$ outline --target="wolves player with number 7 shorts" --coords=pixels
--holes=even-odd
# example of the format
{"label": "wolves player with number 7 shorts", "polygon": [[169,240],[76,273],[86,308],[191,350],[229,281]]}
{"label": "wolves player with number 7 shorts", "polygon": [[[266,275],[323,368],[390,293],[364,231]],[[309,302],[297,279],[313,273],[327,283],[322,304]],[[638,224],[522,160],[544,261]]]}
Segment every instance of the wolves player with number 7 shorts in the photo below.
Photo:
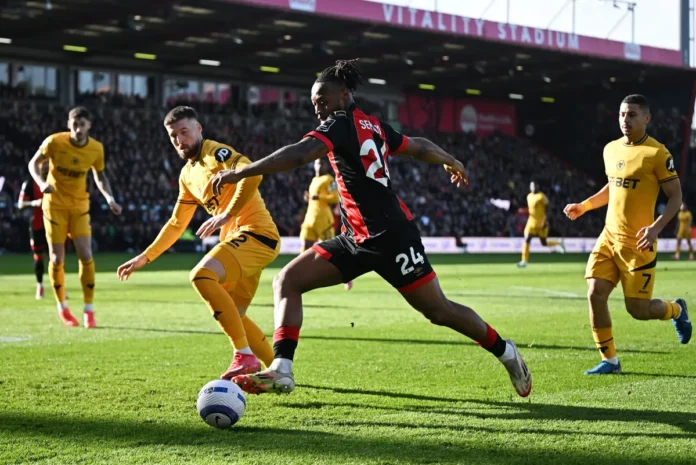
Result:
{"label": "wolves player with number 7 shorts", "polygon": [[508,372],[517,393],[524,398],[530,394],[532,386],[531,376],[514,343],[504,339],[472,310],[446,298],[424,251],[419,232],[408,209],[392,190],[388,166],[389,156],[405,155],[427,163],[442,164],[458,187],[467,180],[463,165],[428,139],[406,137],[373,116],[367,115],[356,106],[352,95],[364,79],[355,62],[339,60],[321,73],[312,88],[312,100],[321,124],[298,143],[284,147],[267,157],[241,168],[220,171],[213,180],[213,190],[221,190],[224,185],[236,183],[247,177],[293,170],[328,154],[336,176],[342,217],[342,235],[314,245],[283,268],[273,281],[275,301],[274,359],[269,368],[262,372],[237,376],[232,380],[248,393],[290,393],[295,387],[292,366],[302,320],[302,294],[315,289],[347,282],[373,270],[398,290],[410,305],[435,324],[448,327],[476,341],[500,360]]}

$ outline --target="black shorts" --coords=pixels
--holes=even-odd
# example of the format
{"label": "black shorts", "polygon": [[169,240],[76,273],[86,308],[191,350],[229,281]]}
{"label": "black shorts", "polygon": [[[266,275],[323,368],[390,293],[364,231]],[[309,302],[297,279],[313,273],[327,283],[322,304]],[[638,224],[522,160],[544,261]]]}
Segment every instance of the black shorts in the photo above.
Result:
{"label": "black shorts", "polygon": [[401,293],[405,293],[414,290],[435,278],[435,273],[425,253],[419,231],[415,225],[409,224],[397,232],[387,232],[378,237],[369,239],[361,244],[357,244],[350,238],[342,234],[331,239],[314,245],[312,249],[336,266],[342,274],[345,283],[373,270]]}
{"label": "black shorts", "polygon": [[43,252],[47,247],[47,242],[45,229],[36,229],[30,228],[29,235],[30,233],[30,240],[31,248],[32,252],[37,253]]}

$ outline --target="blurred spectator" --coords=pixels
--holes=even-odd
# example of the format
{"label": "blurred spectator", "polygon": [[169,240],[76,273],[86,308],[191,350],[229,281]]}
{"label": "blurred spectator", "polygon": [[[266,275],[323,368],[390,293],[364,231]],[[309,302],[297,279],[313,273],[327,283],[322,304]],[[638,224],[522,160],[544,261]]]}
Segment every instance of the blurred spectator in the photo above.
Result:
{"label": "blurred spectator", "polygon": [[[549,217],[552,236],[597,236],[603,225],[602,214],[594,214],[573,223],[565,219],[561,210],[567,202],[582,200],[596,191],[602,181],[593,179],[527,141],[500,135],[481,137],[469,134],[424,134],[460,159],[467,167],[470,183],[469,188],[457,189],[450,185],[448,176],[442,167],[422,164],[403,157],[389,157],[388,164],[394,190],[411,210],[424,236],[521,236],[526,217],[518,213],[518,207],[525,207],[530,180],[537,182],[550,199]],[[117,102],[95,95],[80,97],[96,105],[91,135],[103,143],[106,150],[106,167],[115,194],[124,211],[120,217],[112,215],[89,175],[93,237],[99,250],[141,251],[149,244],[169,217],[177,195],[179,171],[183,163],[172,148],[162,125],[165,110],[148,107],[143,101]],[[5,202],[0,201],[0,249],[23,250],[28,248],[26,213],[13,210],[21,183],[29,178],[26,165],[47,135],[65,130],[67,109],[50,102],[31,102],[0,100],[0,176],[6,178],[2,191]],[[263,157],[284,145],[295,142],[317,124],[310,108],[300,105],[280,110],[276,108],[240,109],[208,102],[194,105],[199,111],[205,136],[229,144],[253,160]],[[305,207],[303,195],[313,175],[311,165],[293,172],[267,176],[261,184],[261,193],[282,235],[298,235]],[[678,139],[679,131],[669,121],[682,123],[678,114],[670,118],[661,118],[656,130]],[[200,208],[190,226],[194,232],[207,215]],[[510,202],[510,209],[502,209],[492,203],[493,198]],[[405,134],[422,135],[405,129]]]}

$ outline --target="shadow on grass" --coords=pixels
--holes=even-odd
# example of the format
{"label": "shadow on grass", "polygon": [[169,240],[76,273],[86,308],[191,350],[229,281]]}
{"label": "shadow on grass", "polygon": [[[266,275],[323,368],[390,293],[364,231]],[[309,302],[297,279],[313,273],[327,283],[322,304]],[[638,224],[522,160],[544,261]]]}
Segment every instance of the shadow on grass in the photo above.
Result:
{"label": "shadow on grass", "polygon": [[[477,346],[473,341],[459,340],[461,341],[443,340],[396,339],[360,337],[326,336],[314,335],[302,335],[300,340],[312,340],[334,342],[341,342],[345,341],[419,345],[448,346]],[[132,327],[110,326],[99,326],[98,329],[132,331],[155,332],[179,334],[200,334],[221,335],[220,331],[177,329]],[[532,343],[531,346],[522,342],[517,345],[525,351],[532,350],[554,350],[583,351],[596,352],[596,348],[577,346],[570,346]],[[630,349],[622,348],[621,353],[652,354],[666,354],[670,352],[636,349]],[[633,373],[637,375],[652,376],[660,376],[659,374],[649,375],[651,374]],[[269,339],[273,336],[269,335]]]}
{"label": "shadow on grass", "polygon": [[[144,447],[157,447],[159,459],[187,463],[204,463],[212,458],[236,460],[242,458],[254,463],[278,459],[318,463],[373,463],[444,464],[485,463],[493,465],[552,464],[621,464],[652,465],[656,462],[642,451],[621,456],[632,449],[596,451],[553,449],[527,444],[522,448],[518,441],[500,442],[498,437],[485,437],[490,433],[498,434],[509,431],[481,428],[475,441],[464,435],[453,441],[451,435],[445,440],[431,435],[400,437],[391,433],[381,435],[372,429],[355,431],[350,427],[373,426],[404,428],[400,423],[369,423],[356,416],[356,423],[346,419],[341,425],[331,424],[331,433],[306,427],[286,428],[249,426],[242,423],[229,431],[220,431],[209,428],[193,416],[187,424],[158,422],[147,419],[89,418],[34,415],[27,419],[26,412],[2,411],[0,415],[0,436],[11,437],[13,443],[20,446],[22,457],[12,457],[20,461],[43,455],[50,450],[58,452],[63,463],[104,460],[104,453],[126,454],[132,460],[137,460],[140,453],[151,458],[152,448],[139,452]],[[661,457],[660,463],[672,465],[689,463],[687,459]],[[365,406],[355,405],[359,410]]]}
{"label": "shadow on grass", "polygon": [[[593,421],[630,422],[639,425],[646,422],[667,425],[678,428],[686,432],[673,437],[696,439],[696,413],[687,413],[667,411],[605,408],[601,407],[588,407],[535,403],[531,401],[511,402],[489,401],[470,399],[461,399],[385,391],[376,391],[308,385],[301,385],[306,388],[327,391],[338,394],[344,394],[391,398],[407,399],[421,401],[448,403],[447,408],[427,405],[413,405],[394,407],[361,403],[323,403],[315,402],[313,408],[344,406],[348,407],[393,410],[404,410],[419,413],[435,413],[468,416],[483,419],[556,421]],[[661,433],[646,433],[641,431],[633,433],[613,433],[608,429],[601,432],[585,434],[600,434],[610,436],[667,437]],[[536,430],[541,434],[565,434],[554,430]],[[497,408],[489,413],[480,413],[481,406]],[[302,404],[287,404],[286,407],[302,409],[306,407]],[[489,432],[504,432],[506,431],[494,429]],[[571,431],[570,434],[583,433],[578,431]],[[526,427],[524,432],[531,432]]]}

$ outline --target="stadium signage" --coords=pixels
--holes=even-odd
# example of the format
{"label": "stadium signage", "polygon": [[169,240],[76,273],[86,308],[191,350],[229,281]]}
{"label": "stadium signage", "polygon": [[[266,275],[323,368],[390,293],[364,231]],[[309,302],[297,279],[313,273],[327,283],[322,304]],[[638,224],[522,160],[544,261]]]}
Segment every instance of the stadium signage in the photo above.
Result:
{"label": "stadium signage", "polygon": [[[499,253],[518,254],[524,241],[523,237],[462,237],[459,242],[453,237],[421,237],[426,253],[432,254],[460,254]],[[597,240],[596,238],[566,238],[564,242],[567,253],[581,253],[586,254],[592,251]],[[282,237],[280,254],[296,255],[302,251],[303,241],[298,237]],[[674,252],[676,245],[676,239],[659,239],[658,244],[658,252]],[[552,248],[542,246],[538,241],[533,241],[531,245],[531,253],[553,253]],[[211,236],[202,241],[203,249],[207,251],[219,243],[219,236]]]}
{"label": "stadium signage", "polygon": [[510,43],[519,46],[539,47],[567,53],[572,53],[679,67],[684,66],[681,51],[671,50],[641,45],[524,26],[477,19],[401,6],[378,3],[362,0],[220,0],[232,3],[242,3],[263,7],[290,10],[311,15],[319,15],[372,23],[464,36],[486,40]]}
{"label": "stadium signage", "polygon": [[386,4],[382,4],[383,20],[388,23],[466,35],[470,35],[482,38],[497,38],[498,40],[554,48],[561,50],[580,50],[580,40],[578,35],[561,32],[515,25],[440,13]]}

